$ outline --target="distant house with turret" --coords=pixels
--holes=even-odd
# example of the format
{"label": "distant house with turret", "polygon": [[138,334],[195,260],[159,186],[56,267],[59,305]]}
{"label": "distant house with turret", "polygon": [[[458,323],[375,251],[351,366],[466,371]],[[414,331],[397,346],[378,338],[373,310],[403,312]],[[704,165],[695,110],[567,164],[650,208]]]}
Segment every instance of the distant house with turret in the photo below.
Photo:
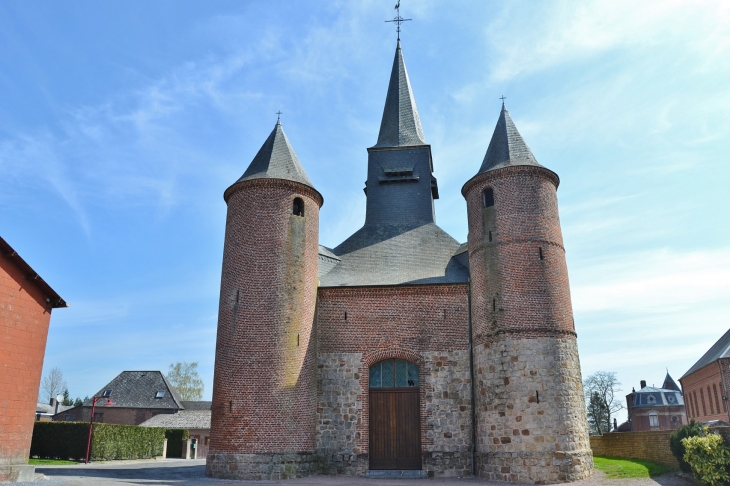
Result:
{"label": "distant house with turret", "polygon": [[628,421],[617,428],[619,432],[642,431],[675,430],[688,423],[685,408],[684,395],[679,387],[667,372],[665,379],[661,387],[647,386],[646,380],[641,380],[639,390],[633,389],[631,393],[625,396],[628,415]]}

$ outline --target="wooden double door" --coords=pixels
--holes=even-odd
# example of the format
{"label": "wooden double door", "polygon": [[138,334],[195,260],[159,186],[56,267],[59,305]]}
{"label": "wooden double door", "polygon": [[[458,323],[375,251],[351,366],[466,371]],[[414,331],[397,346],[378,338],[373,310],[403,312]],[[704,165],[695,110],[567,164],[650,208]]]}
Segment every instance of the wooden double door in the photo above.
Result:
{"label": "wooden double door", "polygon": [[369,467],[376,470],[391,469],[403,470],[410,469],[422,469],[421,456],[419,387],[404,387],[402,388],[371,388],[369,396]]}

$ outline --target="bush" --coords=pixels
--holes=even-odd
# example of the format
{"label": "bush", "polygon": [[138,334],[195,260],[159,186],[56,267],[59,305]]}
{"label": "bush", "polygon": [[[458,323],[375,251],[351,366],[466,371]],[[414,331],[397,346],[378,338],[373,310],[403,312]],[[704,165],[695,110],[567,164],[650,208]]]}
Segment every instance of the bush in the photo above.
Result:
{"label": "bush", "polygon": [[178,458],[182,457],[183,448],[182,447],[182,441],[189,438],[189,431],[186,429],[166,429],[165,436],[168,440],[166,457],[171,458]]}
{"label": "bush", "polygon": [[707,435],[706,431],[700,423],[696,422],[692,419],[690,423],[678,429],[670,435],[670,448],[673,454],[679,463],[681,470],[685,472],[692,472],[689,464],[684,460],[685,450],[682,440],[689,437],[703,437]]}
{"label": "bush", "polygon": [[686,450],[684,459],[691,467],[696,479],[703,483],[713,486],[718,486],[730,484],[730,450],[724,443],[724,439],[719,435],[715,434],[711,434],[704,437],[695,436],[683,439],[682,442]]}
{"label": "bush", "polygon": [[[95,423],[91,447],[91,460],[131,459],[150,458],[161,455],[165,436],[165,429],[113,424]],[[35,422],[30,453],[32,457],[59,459],[81,460],[85,458],[88,438],[89,424],[81,422]]]}

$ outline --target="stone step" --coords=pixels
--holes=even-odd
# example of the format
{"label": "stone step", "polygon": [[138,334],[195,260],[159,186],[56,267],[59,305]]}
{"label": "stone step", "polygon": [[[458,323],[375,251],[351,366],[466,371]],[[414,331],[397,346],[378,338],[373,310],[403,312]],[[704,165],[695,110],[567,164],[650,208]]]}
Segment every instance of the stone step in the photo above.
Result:
{"label": "stone step", "polygon": [[401,478],[406,479],[410,479],[427,478],[427,473],[423,470],[368,470],[366,473],[366,477],[370,478],[393,479]]}

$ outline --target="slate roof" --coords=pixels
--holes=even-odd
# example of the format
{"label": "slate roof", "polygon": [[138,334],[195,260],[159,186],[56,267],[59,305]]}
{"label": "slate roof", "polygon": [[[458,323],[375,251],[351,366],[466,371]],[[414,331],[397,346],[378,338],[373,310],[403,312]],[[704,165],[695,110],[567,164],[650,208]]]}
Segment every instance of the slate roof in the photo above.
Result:
{"label": "slate roof", "polygon": [[520,134],[510,116],[503,102],[501,113],[496,126],[478,174],[492,170],[509,166],[518,166],[525,165],[542,167],[536,159]]}
{"label": "slate roof", "polygon": [[668,389],[652,387],[647,386],[637,391],[630,393],[633,397],[633,408],[646,407],[653,408],[657,407],[684,406],[683,396],[679,391]]}
{"label": "slate roof", "polygon": [[211,410],[183,410],[176,413],[168,414],[165,413],[157,415],[140,424],[140,426],[147,427],[173,428],[184,429],[210,429],[211,423]]}
{"label": "slate roof", "polygon": [[212,406],[212,401],[187,401],[183,400],[181,402],[184,407],[185,411],[198,410],[211,410]]}
{"label": "slate roof", "polygon": [[65,300],[58,295],[32,268],[29,264],[25,262],[15,250],[0,236],[0,253],[12,262],[20,271],[24,276],[27,281],[35,285],[45,296],[50,307],[54,308],[69,307]]}
{"label": "slate roof", "polygon": [[333,251],[341,261],[325,275],[320,277],[320,287],[380,285],[455,283],[468,282],[468,269],[453,257],[460,247],[459,243],[434,223],[416,226],[396,225],[366,225],[338,246]]}
{"label": "slate roof", "polygon": [[421,124],[402,53],[400,41],[398,41],[393,64],[378,140],[374,148],[410,146],[426,144],[425,138]]}
{"label": "slate roof", "polygon": [[314,188],[285,134],[281,124],[278,120],[276,125],[242,176],[237,182],[248,180],[266,178],[289,180],[301,183]]}
{"label": "slate roof", "polygon": [[[124,371],[97,392],[94,396],[101,396],[105,390],[111,390],[110,398],[114,407],[135,408],[151,408],[179,410],[184,408],[181,397],[163,374],[159,371]],[[160,398],[155,398],[157,391],[165,391],[164,396]],[[84,401],[84,406],[92,406],[93,399]],[[96,405],[103,404],[105,400],[98,400]]]}
{"label": "slate roof", "polygon": [[[53,415],[56,414],[56,410],[55,405],[51,405],[46,403],[37,402],[36,413],[40,413]],[[58,409],[58,413],[60,413],[75,407],[73,405],[67,406],[63,405],[59,405]]]}
{"label": "slate roof", "polygon": [[662,386],[663,389],[675,390],[680,392],[681,394],[681,389],[667,372],[664,382]]}
{"label": "slate roof", "polygon": [[681,380],[689,375],[721,358],[726,358],[730,357],[730,329],[679,379]]}

